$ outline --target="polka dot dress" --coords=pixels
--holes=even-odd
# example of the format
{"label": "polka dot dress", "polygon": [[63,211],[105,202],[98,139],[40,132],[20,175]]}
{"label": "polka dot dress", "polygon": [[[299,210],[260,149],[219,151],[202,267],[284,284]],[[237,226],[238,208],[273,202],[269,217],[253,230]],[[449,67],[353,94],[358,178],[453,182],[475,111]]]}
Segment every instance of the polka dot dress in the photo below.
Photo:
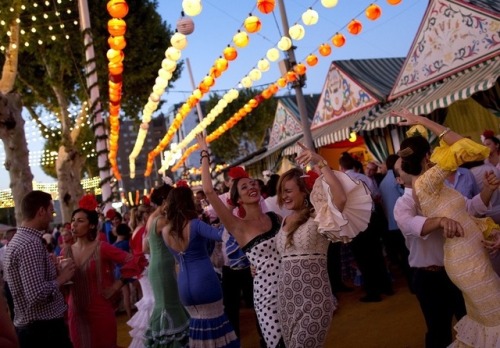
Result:
{"label": "polka dot dress", "polygon": [[282,336],[279,322],[277,306],[278,304],[278,276],[280,265],[280,259],[276,249],[275,236],[280,226],[277,217],[274,213],[267,213],[271,218],[273,222],[273,226],[271,230],[255,238],[242,249],[251,263],[256,268],[254,280],[254,305],[260,327],[264,338],[268,347],[271,348],[277,347]]}

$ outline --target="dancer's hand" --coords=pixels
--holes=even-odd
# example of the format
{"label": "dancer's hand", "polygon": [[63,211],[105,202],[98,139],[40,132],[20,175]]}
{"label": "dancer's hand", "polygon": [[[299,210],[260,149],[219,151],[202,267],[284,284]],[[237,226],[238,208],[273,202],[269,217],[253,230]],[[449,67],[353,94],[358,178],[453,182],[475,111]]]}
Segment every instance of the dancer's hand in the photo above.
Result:
{"label": "dancer's hand", "polygon": [[198,133],[196,136],[196,137],[200,150],[203,150],[208,151],[208,146],[206,140],[206,138],[203,133]]}
{"label": "dancer's hand", "polygon": [[300,142],[296,142],[302,149],[302,150],[298,155],[295,160],[298,164],[302,166],[306,166],[309,162],[313,165],[321,161],[323,161],[323,157],[322,157],[318,154],[312,150],[308,149],[305,145]]}
{"label": "dancer's hand", "polygon": [[443,230],[443,234],[445,238],[463,237],[464,236],[464,232],[463,228],[460,223],[454,220],[444,217],[442,217],[440,221],[440,225]]}
{"label": "dancer's hand", "polygon": [[398,125],[403,126],[410,126],[423,123],[420,121],[424,118],[422,116],[413,114],[407,109],[406,108],[402,108],[402,109],[395,111],[391,111],[391,115],[400,117],[404,119],[404,121],[399,122]]}

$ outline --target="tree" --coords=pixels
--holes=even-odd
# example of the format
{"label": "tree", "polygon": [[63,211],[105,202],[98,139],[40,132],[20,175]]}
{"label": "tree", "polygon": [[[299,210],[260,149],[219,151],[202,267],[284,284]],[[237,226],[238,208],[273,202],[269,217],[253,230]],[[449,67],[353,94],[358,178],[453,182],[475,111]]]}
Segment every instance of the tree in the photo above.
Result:
{"label": "tree", "polygon": [[[42,131],[51,132],[50,128],[42,122],[40,116],[49,113],[58,118],[60,125],[60,136],[56,166],[63,219],[67,220],[83,192],[80,183],[85,158],[78,144],[82,129],[86,127],[85,119],[92,116],[92,109],[89,116],[88,102],[89,98],[84,76],[84,49],[78,25],[73,24],[78,20],[76,4],[63,1],[60,5],[55,2],[48,2],[35,6],[33,2],[22,10],[20,1],[14,0],[9,4],[0,4],[0,14],[11,23],[18,23],[15,19],[20,18],[20,26],[24,33],[16,46],[23,49],[19,51],[19,67],[14,87],[22,94],[23,103],[30,112],[30,116],[39,124]],[[158,1],[144,0],[128,0],[129,14],[126,18],[127,26],[123,81],[123,93],[121,103],[123,117],[132,119],[137,118],[151,91],[172,32],[156,11]],[[108,49],[107,23],[110,18],[105,9],[105,3],[98,0],[90,0],[89,4],[99,80],[101,105],[106,106],[108,94],[108,77],[106,53]],[[9,61],[9,51],[0,55],[0,64],[4,64],[3,80],[5,75],[5,66]],[[78,107],[80,111],[77,116],[72,116],[67,109],[71,106]],[[170,81],[174,81],[179,77],[181,65]],[[5,28],[0,26],[0,37],[5,37]],[[22,127],[22,123],[16,123],[15,129]],[[22,158],[14,153],[13,158]],[[31,183],[32,178],[23,180]],[[15,5],[15,11],[9,10]],[[25,167],[30,169],[26,161]],[[21,139],[25,139],[24,132]]]}
{"label": "tree", "polygon": [[[275,98],[271,98],[264,101],[255,109],[234,126],[231,130],[226,132],[218,139],[209,145],[214,155],[229,163],[230,162],[249,154],[264,146],[268,130],[272,125],[276,113],[277,102]],[[262,91],[254,89],[246,89],[240,91],[238,98],[227,106],[224,110],[207,129],[208,135],[225,122],[246,103]],[[221,97],[211,93],[205,107],[208,111],[215,106]]]}

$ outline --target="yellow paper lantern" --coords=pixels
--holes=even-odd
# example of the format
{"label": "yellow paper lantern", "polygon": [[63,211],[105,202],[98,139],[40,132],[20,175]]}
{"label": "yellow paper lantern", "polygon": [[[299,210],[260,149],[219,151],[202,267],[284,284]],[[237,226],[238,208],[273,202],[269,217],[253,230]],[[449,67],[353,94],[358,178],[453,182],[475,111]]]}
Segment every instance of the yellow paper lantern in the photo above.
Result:
{"label": "yellow paper lantern", "polygon": [[270,64],[268,60],[264,58],[263,58],[259,60],[257,64],[258,69],[262,72],[265,72],[269,70],[270,68]]}
{"label": "yellow paper lantern", "polygon": [[229,61],[232,61],[236,59],[237,57],[237,50],[233,47],[228,45],[224,50],[223,53],[225,59]]}
{"label": "yellow paper lantern", "polygon": [[249,73],[248,75],[251,80],[253,81],[257,81],[261,79],[262,75],[261,71],[257,69],[252,69]]}
{"label": "yellow paper lantern", "polygon": [[228,66],[228,61],[224,58],[218,58],[215,62],[214,66],[215,66],[216,69],[222,72],[227,70]]}
{"label": "yellow paper lantern", "polygon": [[310,8],[304,12],[301,17],[304,24],[310,26],[310,25],[314,25],[318,22],[319,18],[317,11],[316,11],[311,8]]}
{"label": "yellow paper lantern", "polygon": [[292,39],[297,40],[301,40],[305,35],[305,30],[303,26],[299,24],[296,24],[289,28],[289,34]]}
{"label": "yellow paper lantern", "polygon": [[244,24],[245,30],[249,33],[254,33],[260,31],[262,24],[260,20],[257,16],[251,15],[245,19]]}
{"label": "yellow paper lantern", "polygon": [[117,50],[123,50],[126,46],[126,41],[124,37],[125,36],[110,36],[108,39],[108,44],[110,47],[111,48]]}
{"label": "yellow paper lantern", "polygon": [[277,45],[278,48],[283,51],[286,51],[290,49],[292,45],[292,42],[290,38],[289,37],[283,36],[279,41]]}
{"label": "yellow paper lantern", "polygon": [[267,51],[266,56],[271,62],[273,62],[279,59],[280,55],[279,51],[275,48],[272,48]]}
{"label": "yellow paper lantern", "polygon": [[233,40],[234,44],[238,47],[243,48],[247,46],[249,42],[249,38],[247,33],[243,31],[238,31],[238,33],[233,36]]}
{"label": "yellow paper lantern", "polygon": [[200,0],[183,0],[182,5],[183,11],[189,16],[196,16],[201,13],[202,9],[202,5]]}
{"label": "yellow paper lantern", "polygon": [[173,47],[179,50],[183,50],[187,45],[187,43],[188,43],[185,35],[181,33],[177,32],[171,37],[171,38],[170,42]]}
{"label": "yellow paper lantern", "polygon": [[126,23],[123,19],[113,18],[108,21],[108,31],[110,35],[115,36],[122,36],[125,34],[127,26],[126,27]]}
{"label": "yellow paper lantern", "polygon": [[326,8],[331,8],[335,7],[338,3],[338,0],[321,0],[321,4]]}

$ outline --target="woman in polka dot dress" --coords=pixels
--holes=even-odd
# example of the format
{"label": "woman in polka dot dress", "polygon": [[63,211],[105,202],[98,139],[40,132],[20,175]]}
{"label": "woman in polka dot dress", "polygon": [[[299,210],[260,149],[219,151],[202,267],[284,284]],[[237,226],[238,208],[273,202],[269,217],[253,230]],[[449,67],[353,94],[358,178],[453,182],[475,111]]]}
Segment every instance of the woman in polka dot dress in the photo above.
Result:
{"label": "woman in polka dot dress", "polygon": [[201,150],[202,177],[203,189],[209,201],[223,225],[234,237],[247,256],[255,270],[254,283],[254,306],[262,333],[268,348],[284,347],[281,335],[281,327],[279,323],[277,307],[277,291],[278,273],[280,262],[276,249],[275,236],[279,228],[281,219],[273,212],[263,213],[260,203],[261,196],[258,183],[249,177],[245,171],[241,169],[241,175],[234,179],[231,187],[230,194],[232,204],[244,212],[244,218],[240,218],[234,215],[219,198],[213,187],[210,173],[209,156],[205,139],[201,134],[196,137]]}

